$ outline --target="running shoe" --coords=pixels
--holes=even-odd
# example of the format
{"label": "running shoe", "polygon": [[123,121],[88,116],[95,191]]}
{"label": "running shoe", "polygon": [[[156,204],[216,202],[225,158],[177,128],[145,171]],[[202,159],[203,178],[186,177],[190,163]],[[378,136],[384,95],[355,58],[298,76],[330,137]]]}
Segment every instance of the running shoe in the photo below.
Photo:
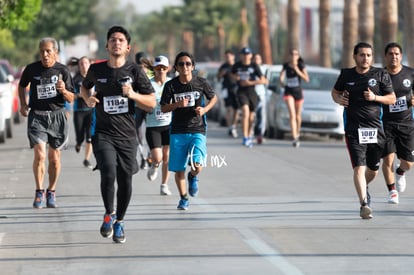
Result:
{"label": "running shoe", "polygon": [[37,190],[35,193],[35,198],[33,203],[33,207],[36,208],[42,208],[43,206],[43,205],[45,198],[44,194],[44,190]]}
{"label": "running shoe", "polygon": [[261,136],[257,136],[256,141],[257,139],[257,144],[259,144],[259,145],[263,143],[263,137]]}
{"label": "running shoe", "polygon": [[148,170],[147,173],[147,177],[150,181],[154,181],[157,177],[158,173],[158,166],[152,165],[151,166]]}
{"label": "running shoe", "polygon": [[75,150],[78,154],[80,152],[81,146],[82,145],[77,144],[75,147]]}
{"label": "running shoe", "polygon": [[46,206],[49,208],[55,208],[57,207],[56,202],[56,196],[55,191],[47,190],[46,199]]}
{"label": "running shoe", "polygon": [[161,184],[160,187],[160,195],[166,195],[168,196],[172,194],[167,184]]}
{"label": "running shoe", "polygon": [[389,192],[388,199],[388,203],[393,204],[398,204],[399,202],[399,196],[397,190],[392,190],[390,191]]}
{"label": "running shoe", "polygon": [[296,148],[297,148],[301,145],[300,144],[299,138],[297,138],[292,141],[292,146]]}
{"label": "running shoe", "polygon": [[230,129],[229,130],[229,135],[233,137],[233,138],[237,138],[238,136],[237,129],[236,128],[232,128]]}
{"label": "running shoe", "polygon": [[113,235],[113,225],[115,221],[116,217],[115,214],[105,214],[104,217],[104,219],[101,227],[100,230],[101,235],[105,238],[111,238]]}
{"label": "running shoe", "polygon": [[371,219],[373,217],[372,214],[372,209],[367,205],[362,205],[360,208],[360,217],[363,219]]}
{"label": "running shoe", "polygon": [[398,192],[404,192],[406,188],[406,181],[405,174],[403,174],[401,175],[396,172],[395,171],[396,181],[396,188]]}
{"label": "running shoe", "polygon": [[180,199],[179,203],[177,207],[178,210],[188,210],[189,204],[189,200],[187,199]]}
{"label": "running shoe", "polygon": [[113,232],[114,230],[113,237],[113,241],[116,243],[124,243],[126,242],[126,238],[124,232],[124,222],[122,221],[116,221],[113,226]]}
{"label": "running shoe", "polygon": [[253,143],[251,138],[249,137],[246,138],[245,136],[243,139],[243,146],[250,148],[254,147],[253,146]]}
{"label": "running shoe", "polygon": [[84,167],[92,169],[93,168],[91,163],[90,162],[90,161],[85,159],[83,162]]}
{"label": "running shoe", "polygon": [[188,176],[187,177],[188,181],[189,195],[193,197],[197,196],[198,194],[199,189],[198,188],[198,180],[197,176],[195,176],[191,175],[191,172],[188,172]]}

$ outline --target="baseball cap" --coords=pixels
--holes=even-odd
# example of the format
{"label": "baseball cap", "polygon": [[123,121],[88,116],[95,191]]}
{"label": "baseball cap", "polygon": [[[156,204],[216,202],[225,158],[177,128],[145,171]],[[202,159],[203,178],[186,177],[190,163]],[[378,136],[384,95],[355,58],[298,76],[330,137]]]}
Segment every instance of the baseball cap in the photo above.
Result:
{"label": "baseball cap", "polygon": [[155,56],[154,63],[153,67],[159,66],[161,65],[167,67],[169,67],[169,62],[167,57],[161,55],[156,57]]}
{"label": "baseball cap", "polygon": [[244,49],[243,47],[240,53],[243,54],[252,54],[252,50],[248,47],[244,47]]}

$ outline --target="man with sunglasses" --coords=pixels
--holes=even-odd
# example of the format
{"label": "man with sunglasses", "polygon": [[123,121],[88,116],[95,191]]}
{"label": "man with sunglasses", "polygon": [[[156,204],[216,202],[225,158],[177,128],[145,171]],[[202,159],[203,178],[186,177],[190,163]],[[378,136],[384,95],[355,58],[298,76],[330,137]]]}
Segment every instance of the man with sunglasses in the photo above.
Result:
{"label": "man with sunglasses", "polygon": [[[189,205],[189,199],[188,195],[195,197],[198,193],[198,176],[202,168],[206,161],[207,152],[206,145],[206,133],[207,127],[206,118],[206,114],[214,105],[218,100],[212,88],[205,79],[192,74],[195,67],[194,57],[190,54],[186,52],[180,52],[175,58],[174,67],[179,75],[166,83],[163,92],[160,102],[162,113],[172,112],[172,120],[170,126],[170,147],[169,170],[175,172],[175,178],[180,197],[179,203],[177,207],[178,210],[187,210]],[[191,168],[187,176],[188,182],[188,194],[185,179],[185,171],[188,164]],[[208,103],[204,102],[206,97]]]}

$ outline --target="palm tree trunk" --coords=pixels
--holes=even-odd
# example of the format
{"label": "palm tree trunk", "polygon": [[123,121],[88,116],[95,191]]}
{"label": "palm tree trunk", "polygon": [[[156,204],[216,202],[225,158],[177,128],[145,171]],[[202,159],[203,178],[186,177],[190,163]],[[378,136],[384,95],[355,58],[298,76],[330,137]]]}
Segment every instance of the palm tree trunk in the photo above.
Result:
{"label": "palm tree trunk", "polygon": [[330,38],[330,8],[331,10],[330,0],[320,0],[319,3],[320,37],[319,36],[320,54],[320,65],[324,67],[332,67],[331,55]]}
{"label": "palm tree trunk", "polygon": [[359,0],[344,0],[343,21],[344,22],[343,27],[343,42],[342,63],[342,67],[350,67],[354,66],[353,53],[353,46],[357,43],[358,35],[358,4]]}
{"label": "palm tree trunk", "polygon": [[374,14],[374,0],[360,0],[359,11],[359,24],[358,28],[360,40],[361,42],[365,42],[370,44],[373,45],[374,37],[374,29],[375,25]]}
{"label": "palm tree trunk", "polygon": [[287,16],[288,20],[288,32],[287,43],[285,51],[285,61],[288,57],[289,53],[291,49],[298,49],[299,51],[299,40],[300,32],[299,19],[300,9],[299,0],[288,0]]}
{"label": "palm tree trunk", "polygon": [[262,58],[264,64],[272,64],[272,57],[270,40],[268,20],[267,13],[267,9],[265,5],[263,0],[256,0],[255,5],[256,9],[256,18],[258,34],[259,48],[259,53],[261,54]]}
{"label": "palm tree trunk", "polygon": [[398,27],[398,0],[389,0],[385,1],[380,1],[380,24],[382,41],[384,45],[390,42],[395,42],[397,37]]}
{"label": "palm tree trunk", "polygon": [[[403,8],[404,8],[404,33],[407,34],[413,34],[414,32],[414,19],[413,21],[412,16],[414,13],[414,0],[405,0]],[[405,35],[406,42],[405,49],[405,54],[407,57],[409,66],[414,66],[414,35]]]}

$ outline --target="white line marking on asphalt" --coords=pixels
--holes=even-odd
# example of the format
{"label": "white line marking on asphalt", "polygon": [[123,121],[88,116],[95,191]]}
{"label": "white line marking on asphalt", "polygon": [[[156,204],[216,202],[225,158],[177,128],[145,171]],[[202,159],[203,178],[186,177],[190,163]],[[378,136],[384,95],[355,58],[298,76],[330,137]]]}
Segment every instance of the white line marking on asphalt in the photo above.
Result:
{"label": "white line marking on asphalt", "polygon": [[6,233],[0,233],[0,247],[2,244],[2,240],[5,234]]}
{"label": "white line marking on asphalt", "polygon": [[257,236],[251,229],[243,228],[237,228],[238,232],[243,236],[245,242],[255,251],[262,256],[274,266],[285,274],[294,275],[304,275],[301,271],[293,265],[288,262],[279,252],[268,245]]}

